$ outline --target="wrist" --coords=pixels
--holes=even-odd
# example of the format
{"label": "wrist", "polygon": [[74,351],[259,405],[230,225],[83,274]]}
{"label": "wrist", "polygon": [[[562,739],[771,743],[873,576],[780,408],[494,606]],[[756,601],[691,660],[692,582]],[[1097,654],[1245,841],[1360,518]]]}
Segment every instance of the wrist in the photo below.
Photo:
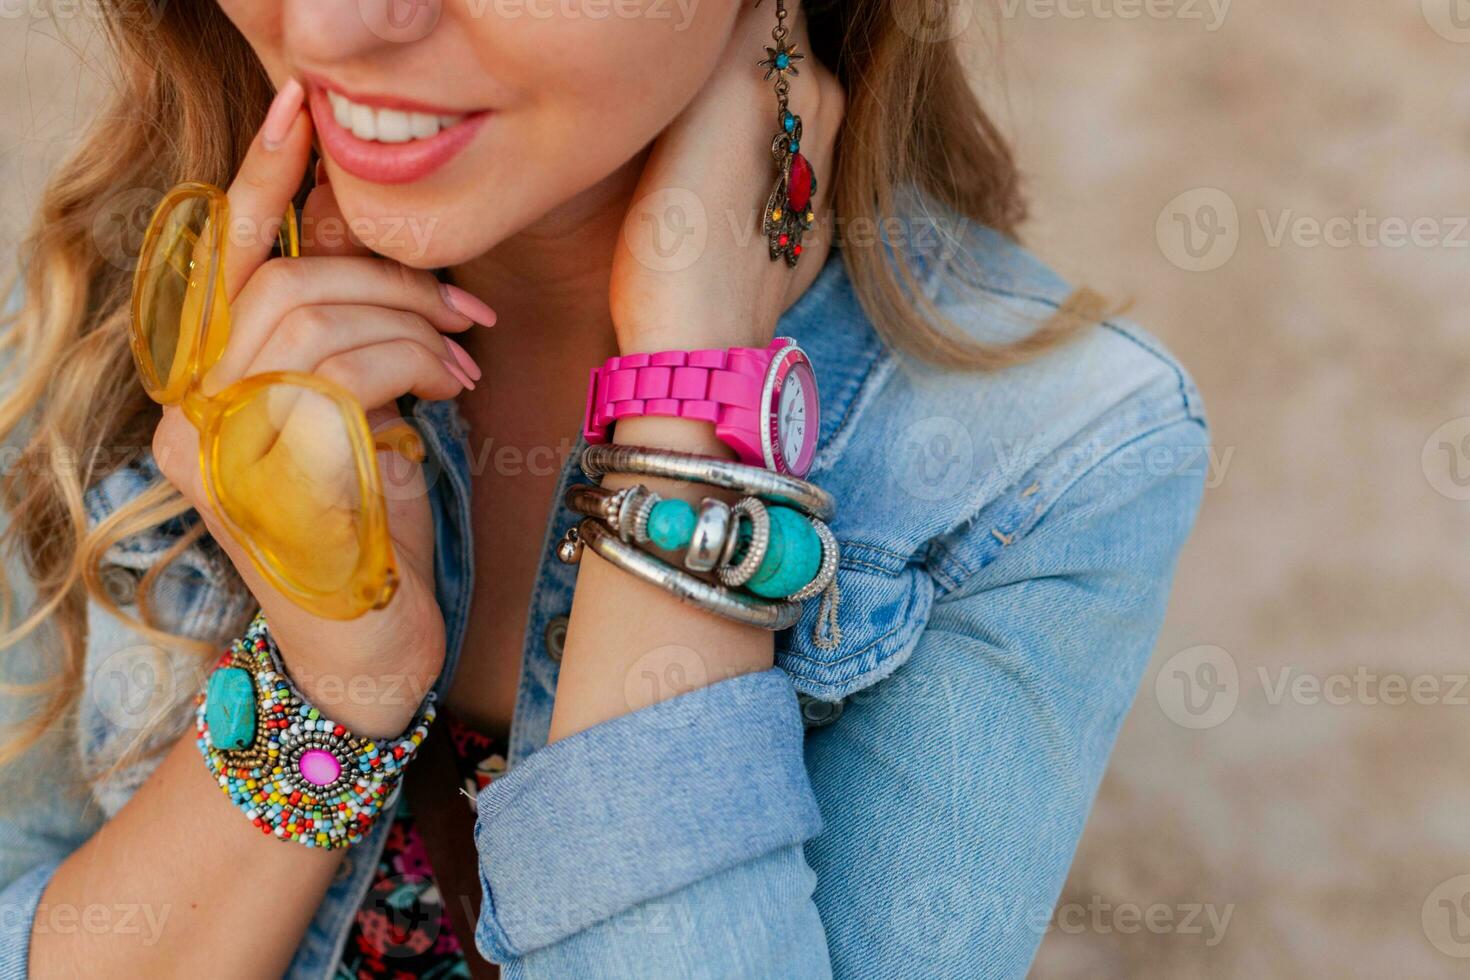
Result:
{"label": "wrist", "polygon": [[738,297],[707,297],[701,302],[658,302],[641,304],[638,310],[614,311],[614,327],[621,354],[652,353],[668,350],[689,350],[737,347],[766,347],[775,336],[780,310],[764,310],[749,302],[741,302]]}
{"label": "wrist", "polygon": [[[612,443],[702,455],[725,459],[736,459],[734,451],[719,439],[712,424],[698,420],[667,417],[646,416],[623,419],[613,428]],[[709,486],[666,479],[610,473],[602,479],[602,486],[614,490],[640,483],[666,498],[679,498],[695,503],[704,496],[715,496],[734,500],[734,495]]]}
{"label": "wrist", "polygon": [[260,615],[221,657],[197,701],[195,717],[196,745],[223,792],[262,833],[318,848],[340,848],[361,842],[393,796],[405,767],[412,762],[435,717],[432,696],[409,725],[392,722],[381,734],[348,726],[376,722],[367,715],[344,718],[309,701],[288,671],[280,648]]}
{"label": "wrist", "polygon": [[355,661],[341,650],[317,651],[281,647],[278,641],[282,663],[293,684],[304,700],[326,717],[363,737],[378,739],[397,738],[408,728],[437,679],[443,660],[431,663],[421,657],[404,657],[391,660]]}

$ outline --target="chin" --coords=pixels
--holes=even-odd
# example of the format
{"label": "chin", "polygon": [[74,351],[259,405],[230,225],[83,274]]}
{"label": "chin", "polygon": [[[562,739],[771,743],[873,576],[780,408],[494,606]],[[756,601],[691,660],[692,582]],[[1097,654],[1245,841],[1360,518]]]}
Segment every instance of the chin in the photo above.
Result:
{"label": "chin", "polygon": [[378,211],[372,208],[354,214],[345,207],[349,225],[358,239],[377,254],[415,269],[436,269],[463,263],[489,250],[510,234],[511,229],[498,227],[484,216],[427,209],[406,215],[402,209]]}

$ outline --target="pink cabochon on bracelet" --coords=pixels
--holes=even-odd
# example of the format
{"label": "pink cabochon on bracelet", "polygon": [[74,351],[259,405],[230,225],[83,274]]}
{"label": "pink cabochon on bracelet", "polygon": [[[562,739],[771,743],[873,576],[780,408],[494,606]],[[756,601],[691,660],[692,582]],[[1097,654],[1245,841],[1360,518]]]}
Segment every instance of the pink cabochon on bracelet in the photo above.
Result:
{"label": "pink cabochon on bracelet", "polygon": [[764,455],[759,441],[760,403],[769,357],[765,350],[734,348],[634,354],[614,357],[591,371],[583,433],[589,445],[607,442],[608,428],[620,418],[651,416],[687,418],[714,424],[719,437],[734,449],[742,462],[764,467]]}

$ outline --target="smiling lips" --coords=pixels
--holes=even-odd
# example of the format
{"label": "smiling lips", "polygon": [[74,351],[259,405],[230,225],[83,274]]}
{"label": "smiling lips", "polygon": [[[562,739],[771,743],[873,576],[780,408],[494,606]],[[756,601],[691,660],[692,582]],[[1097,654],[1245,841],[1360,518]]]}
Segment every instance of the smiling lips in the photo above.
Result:
{"label": "smiling lips", "polygon": [[402,100],[349,95],[314,81],[308,83],[310,109],[324,152],[347,172],[361,179],[382,184],[407,183],[423,179],[443,166],[466,145],[489,115],[488,111],[453,113]]}

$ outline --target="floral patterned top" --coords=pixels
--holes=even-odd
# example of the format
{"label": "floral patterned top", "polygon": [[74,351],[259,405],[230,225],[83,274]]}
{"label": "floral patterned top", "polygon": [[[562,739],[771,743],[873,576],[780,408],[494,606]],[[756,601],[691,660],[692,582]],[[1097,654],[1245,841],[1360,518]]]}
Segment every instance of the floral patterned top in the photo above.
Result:
{"label": "floral patterned top", "polygon": [[[467,980],[471,977],[463,945],[451,926],[449,914],[434,878],[424,841],[406,801],[401,801],[371,884],[354,920],[336,972],[336,980]],[[464,725],[446,714],[442,723],[449,736],[471,808],[476,794],[506,771],[506,749],[500,742]]]}

